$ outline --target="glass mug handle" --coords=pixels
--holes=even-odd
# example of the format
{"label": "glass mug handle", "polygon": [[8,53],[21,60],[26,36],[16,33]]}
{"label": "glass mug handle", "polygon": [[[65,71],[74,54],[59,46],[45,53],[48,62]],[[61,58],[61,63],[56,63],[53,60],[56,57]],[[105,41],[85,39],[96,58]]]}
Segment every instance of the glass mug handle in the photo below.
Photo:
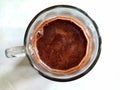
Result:
{"label": "glass mug handle", "polygon": [[10,48],[9,48],[5,50],[5,53],[8,58],[17,57],[25,56],[26,52],[25,50],[25,46],[18,46]]}

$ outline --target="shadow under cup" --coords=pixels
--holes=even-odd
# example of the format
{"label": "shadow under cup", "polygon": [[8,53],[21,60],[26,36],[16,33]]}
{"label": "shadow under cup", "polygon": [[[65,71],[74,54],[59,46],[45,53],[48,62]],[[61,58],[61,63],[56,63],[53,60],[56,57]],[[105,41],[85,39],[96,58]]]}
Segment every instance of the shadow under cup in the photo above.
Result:
{"label": "shadow under cup", "polygon": [[[46,78],[51,79],[49,80],[60,81],[71,81],[81,77],[88,73],[93,67],[96,63],[99,57],[101,49],[101,38],[99,34],[97,25],[96,24],[85,12],[78,8],[72,6],[66,5],[57,5],[48,8],[42,11],[35,16],[30,23],[27,29],[25,34],[24,43],[26,51],[26,54],[29,59],[29,60],[31,64],[40,74]],[[75,70],[74,70],[70,72],[63,72],[66,70],[61,70],[57,72],[53,70],[46,67],[45,64],[44,64],[39,61],[41,61],[40,57],[38,60],[37,54],[35,58],[35,53],[36,54],[35,50],[33,50],[34,46],[31,42],[35,35],[35,33],[38,27],[39,27],[44,23],[51,20],[57,20],[57,19],[72,20],[74,20],[71,22],[76,22],[76,25],[80,26],[80,29],[81,27],[84,33],[85,33],[88,40],[86,50],[86,57],[84,61],[87,60],[87,63],[85,65],[81,66]],[[35,41],[34,39],[33,42]],[[81,63],[80,65],[82,65]],[[61,26],[62,28],[62,25]],[[81,67],[83,68],[80,68]]]}

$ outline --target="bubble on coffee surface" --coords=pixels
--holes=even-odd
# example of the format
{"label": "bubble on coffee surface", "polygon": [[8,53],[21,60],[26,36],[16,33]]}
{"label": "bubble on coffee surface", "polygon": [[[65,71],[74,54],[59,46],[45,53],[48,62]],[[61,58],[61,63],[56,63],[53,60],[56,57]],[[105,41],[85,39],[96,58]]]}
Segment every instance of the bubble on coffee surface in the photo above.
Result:
{"label": "bubble on coffee surface", "polygon": [[44,32],[43,30],[39,30],[37,34],[37,37],[39,37],[43,36]]}

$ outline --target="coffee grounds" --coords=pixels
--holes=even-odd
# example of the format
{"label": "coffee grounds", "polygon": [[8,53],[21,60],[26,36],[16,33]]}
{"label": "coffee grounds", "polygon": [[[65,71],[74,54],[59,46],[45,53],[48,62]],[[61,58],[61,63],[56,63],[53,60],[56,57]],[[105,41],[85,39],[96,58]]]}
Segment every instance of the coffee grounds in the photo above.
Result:
{"label": "coffee grounds", "polygon": [[[37,46],[38,53],[41,59],[45,64],[51,68],[61,70],[66,70],[74,67],[78,65],[81,61],[85,55],[86,53],[87,44],[87,40],[81,28],[73,22],[72,22],[68,20],[57,19],[48,23],[43,26],[42,30],[39,30],[37,37],[36,48]],[[41,36],[39,32],[42,31],[43,29],[43,35]]]}

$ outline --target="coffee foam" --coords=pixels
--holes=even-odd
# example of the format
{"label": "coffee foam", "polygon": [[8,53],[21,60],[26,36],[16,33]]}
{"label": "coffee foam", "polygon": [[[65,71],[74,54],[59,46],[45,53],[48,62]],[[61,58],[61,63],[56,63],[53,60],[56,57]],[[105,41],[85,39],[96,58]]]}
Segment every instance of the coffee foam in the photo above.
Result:
{"label": "coffee foam", "polygon": [[[93,43],[92,42],[91,36],[88,35],[85,30],[84,26],[78,22],[76,22],[78,21],[72,18],[69,18],[58,16],[57,17],[47,20],[42,23],[37,27],[35,28],[33,33],[33,37],[30,42],[31,42],[32,48],[34,52],[33,56],[32,56],[36,64],[41,65],[45,70],[51,72],[49,73],[60,74],[68,74],[76,72],[80,70],[88,64],[91,56],[91,53],[94,51],[92,51],[94,47]],[[84,34],[87,40],[87,44],[86,53],[85,55],[79,64],[76,66],[66,70],[60,70],[51,68],[44,63],[40,58],[38,54],[37,48],[36,47],[36,43],[38,38],[37,37],[38,32],[39,32],[43,35],[44,35],[43,31],[40,32],[40,30],[42,30],[45,25],[53,21],[58,20],[56,19],[67,20],[73,22],[75,24],[80,27]]]}

